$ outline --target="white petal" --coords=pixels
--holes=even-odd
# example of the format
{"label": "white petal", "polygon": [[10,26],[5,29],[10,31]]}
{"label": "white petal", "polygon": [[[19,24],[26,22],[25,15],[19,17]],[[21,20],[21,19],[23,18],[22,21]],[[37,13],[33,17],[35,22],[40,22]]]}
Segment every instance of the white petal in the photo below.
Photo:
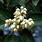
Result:
{"label": "white petal", "polygon": [[17,16],[21,15],[21,14],[18,10],[15,16]]}
{"label": "white petal", "polygon": [[28,23],[30,27],[32,24],[31,22]]}
{"label": "white petal", "polygon": [[22,23],[21,21],[21,25],[24,25],[25,24],[24,20]]}
{"label": "white petal", "polygon": [[19,8],[23,9],[25,7],[22,6]]}
{"label": "white petal", "polygon": [[16,32],[17,30],[15,27],[13,31]]}
{"label": "white petal", "polygon": [[21,13],[24,13],[24,10],[21,10]]}
{"label": "white petal", "polygon": [[25,24],[25,28],[28,28],[28,26],[29,25]]}
{"label": "white petal", "polygon": [[23,17],[26,17],[25,13],[24,15],[23,13]]}
{"label": "white petal", "polygon": [[20,23],[20,19],[18,19],[17,21],[18,25]]}
{"label": "white petal", "polygon": [[27,19],[22,20],[25,22],[26,22]]}
{"label": "white petal", "polygon": [[12,20],[10,19],[9,19],[10,21]]}
{"label": "white petal", "polygon": [[28,9],[24,8],[25,11],[28,11],[26,10]]}
{"label": "white petal", "polygon": [[12,22],[16,22],[16,18],[15,17],[12,21]]}
{"label": "white petal", "polygon": [[8,27],[8,24],[5,24],[5,27]]}
{"label": "white petal", "polygon": [[26,20],[26,24],[27,23],[30,21]]}
{"label": "white petal", "polygon": [[27,14],[26,10],[25,12],[24,10],[24,14]]}
{"label": "white petal", "polygon": [[34,21],[31,21],[32,24],[34,24]]}
{"label": "white petal", "polygon": [[16,22],[13,22],[13,25],[16,25]]}
{"label": "white petal", "polygon": [[5,20],[6,23],[10,22],[8,21],[10,20]]}
{"label": "white petal", "polygon": [[15,15],[16,15],[17,11],[16,11],[12,14]]}
{"label": "white petal", "polygon": [[32,18],[27,19],[30,21],[32,21]]}
{"label": "white petal", "polygon": [[16,11],[20,11],[19,7],[18,9],[17,7]]}
{"label": "white petal", "polygon": [[25,19],[24,18],[23,16],[20,16],[20,19],[21,21]]}
{"label": "white petal", "polygon": [[19,25],[17,25],[17,29],[19,29]]}
{"label": "white petal", "polygon": [[15,25],[11,25],[10,28],[15,28]]}
{"label": "white petal", "polygon": [[11,21],[13,20],[9,19],[9,23],[13,22]]}

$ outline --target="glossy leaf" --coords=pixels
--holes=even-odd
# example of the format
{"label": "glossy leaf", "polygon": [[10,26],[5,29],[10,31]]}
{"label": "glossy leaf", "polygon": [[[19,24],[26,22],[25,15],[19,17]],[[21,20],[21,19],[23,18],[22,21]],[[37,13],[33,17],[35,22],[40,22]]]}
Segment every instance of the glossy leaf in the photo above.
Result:
{"label": "glossy leaf", "polygon": [[35,6],[37,6],[37,5],[39,1],[40,0],[32,0],[32,4]]}

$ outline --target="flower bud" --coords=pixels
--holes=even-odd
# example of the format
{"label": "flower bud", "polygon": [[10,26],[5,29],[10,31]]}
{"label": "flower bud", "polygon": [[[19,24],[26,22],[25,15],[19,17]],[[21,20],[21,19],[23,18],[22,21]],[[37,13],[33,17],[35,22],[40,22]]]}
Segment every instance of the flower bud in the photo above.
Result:
{"label": "flower bud", "polygon": [[26,23],[25,26],[26,30],[28,27],[28,25]]}
{"label": "flower bud", "polygon": [[15,17],[12,21],[12,22],[16,22],[16,18]]}
{"label": "flower bud", "polygon": [[5,24],[5,27],[8,27],[8,24]]}
{"label": "flower bud", "polygon": [[17,32],[17,29],[15,27],[13,31],[16,32]]}
{"label": "flower bud", "polygon": [[27,11],[26,7],[25,9],[24,7],[24,11]]}
{"label": "flower bud", "polygon": [[25,19],[23,18],[25,17],[21,16],[19,17],[21,21]]}
{"label": "flower bud", "polygon": [[19,29],[19,25],[18,24],[16,28]]}
{"label": "flower bud", "polygon": [[25,11],[22,13],[27,14],[27,12]]}
{"label": "flower bud", "polygon": [[21,10],[21,13],[24,13],[24,10]]}
{"label": "flower bud", "polygon": [[12,23],[12,21],[13,20],[9,19],[9,23]]}
{"label": "flower bud", "polygon": [[30,18],[27,20],[32,21],[32,19]]}
{"label": "flower bud", "polygon": [[15,25],[12,24],[10,27],[11,28],[15,28]]}
{"label": "flower bud", "polygon": [[18,9],[17,7],[16,11],[20,11],[19,7]]}
{"label": "flower bud", "polygon": [[32,24],[34,24],[34,21],[31,21]]}
{"label": "flower bud", "polygon": [[18,25],[20,23],[20,19],[18,19],[17,21]]}
{"label": "flower bud", "polygon": [[24,20],[22,23],[21,21],[21,25],[24,25],[25,24]]}
{"label": "flower bud", "polygon": [[6,23],[10,23],[9,22],[8,18],[7,20],[5,20]]}
{"label": "flower bud", "polygon": [[31,22],[28,23],[30,27],[32,24]]}
{"label": "flower bud", "polygon": [[22,6],[19,8],[23,9],[25,7]]}

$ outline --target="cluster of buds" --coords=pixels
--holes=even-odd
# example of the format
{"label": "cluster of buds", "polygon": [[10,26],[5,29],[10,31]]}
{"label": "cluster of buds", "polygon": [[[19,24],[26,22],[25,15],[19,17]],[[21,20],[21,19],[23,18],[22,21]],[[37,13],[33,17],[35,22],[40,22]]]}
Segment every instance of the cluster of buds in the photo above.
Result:
{"label": "cluster of buds", "polygon": [[27,13],[27,9],[22,6],[21,5],[20,10],[18,7],[14,13],[13,12],[14,18],[13,19],[9,19],[5,20],[5,27],[9,26],[12,31],[16,32],[20,30],[26,29],[30,29],[29,30],[34,26],[34,22],[31,18],[27,19],[25,19]]}

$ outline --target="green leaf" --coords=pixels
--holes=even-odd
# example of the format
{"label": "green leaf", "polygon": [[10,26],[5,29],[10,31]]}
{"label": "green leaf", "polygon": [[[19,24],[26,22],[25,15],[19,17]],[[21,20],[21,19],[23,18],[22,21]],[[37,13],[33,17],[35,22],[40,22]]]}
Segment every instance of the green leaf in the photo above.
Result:
{"label": "green leaf", "polygon": [[2,29],[4,24],[5,24],[5,20],[10,18],[11,17],[11,13],[10,15],[8,11],[4,9],[0,9],[0,29]]}
{"label": "green leaf", "polygon": [[32,13],[39,13],[40,12],[40,8],[39,4],[35,7],[36,6],[32,5]]}
{"label": "green leaf", "polygon": [[2,0],[0,0],[0,2],[4,3],[4,1]]}
{"label": "green leaf", "polygon": [[17,6],[15,5],[25,6],[25,0],[10,0],[10,5]]}
{"label": "green leaf", "polygon": [[25,7],[25,0],[20,0],[19,5],[20,3],[20,5]]}
{"label": "green leaf", "polygon": [[37,5],[39,1],[40,0],[32,0],[32,4],[35,6],[37,6]]}

